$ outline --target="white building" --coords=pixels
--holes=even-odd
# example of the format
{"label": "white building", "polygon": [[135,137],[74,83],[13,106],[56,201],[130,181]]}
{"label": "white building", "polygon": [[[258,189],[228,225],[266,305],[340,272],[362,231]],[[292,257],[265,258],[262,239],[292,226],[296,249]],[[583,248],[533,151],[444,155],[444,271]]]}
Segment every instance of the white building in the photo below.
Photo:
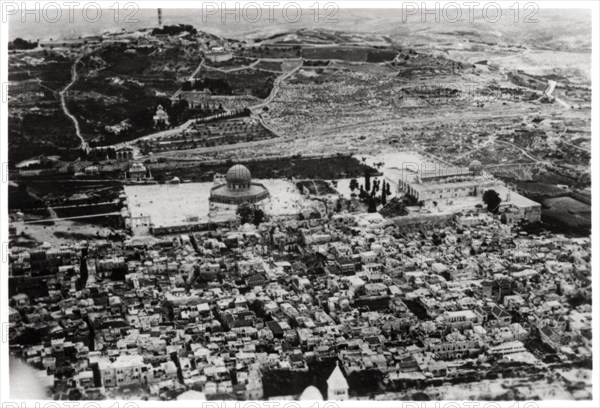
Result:
{"label": "white building", "polygon": [[541,217],[541,204],[531,200],[511,190],[502,182],[484,171],[481,163],[475,160],[467,167],[446,166],[440,163],[432,163],[434,166],[423,166],[419,169],[404,169],[399,176],[398,185],[399,190],[421,202],[427,207],[437,208],[438,212],[459,213],[465,210],[474,210],[478,204],[483,205],[483,194],[488,190],[495,190],[501,200],[498,210],[506,214],[507,221],[511,222],[523,219],[533,222],[540,221]]}
{"label": "white building", "polygon": [[327,400],[337,400],[339,401],[348,400],[349,396],[348,394],[349,388],[347,381],[342,372],[337,362],[336,361],[336,366],[331,374],[327,380]]}
{"label": "white building", "polygon": [[154,125],[155,127],[161,124],[165,126],[169,126],[170,124],[169,117],[162,105],[158,105],[155,115],[153,117]]}

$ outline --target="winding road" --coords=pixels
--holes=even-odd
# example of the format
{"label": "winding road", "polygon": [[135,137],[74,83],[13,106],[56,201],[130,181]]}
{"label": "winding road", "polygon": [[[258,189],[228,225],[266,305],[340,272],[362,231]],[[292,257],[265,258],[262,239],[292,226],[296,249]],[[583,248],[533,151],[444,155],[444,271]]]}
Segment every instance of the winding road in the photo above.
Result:
{"label": "winding road", "polygon": [[495,144],[496,143],[507,145],[517,149],[520,150],[523,155],[537,163],[544,164],[551,164],[546,161],[542,160],[528,152],[527,150],[522,147],[510,142],[506,141],[495,140]]}
{"label": "winding road", "polygon": [[77,137],[80,139],[81,145],[81,150],[88,151],[89,147],[88,143],[84,139],[81,134],[80,127],[77,119],[69,110],[67,106],[65,96],[70,87],[77,81],[77,65],[81,60],[84,54],[81,54],[75,61],[72,66],[71,70],[71,74],[72,78],[70,83],[62,90],[61,89],[60,94],[61,106],[66,116],[69,117],[74,124]]}
{"label": "winding road", "polygon": [[268,97],[264,100],[258,104],[248,108],[253,111],[257,109],[260,109],[265,106],[269,104],[276,95],[280,88],[282,81],[283,81],[289,78],[299,71],[303,64],[300,64],[291,70],[284,73],[276,78],[273,84],[273,87]]}
{"label": "winding road", "polygon": [[[275,96],[279,90],[282,82],[296,73],[303,65],[300,64],[293,69],[283,73],[275,79],[271,92],[267,98],[255,105],[248,107],[257,119],[263,126],[277,135],[280,136],[276,131],[266,124],[260,115],[256,115],[256,111],[269,104]],[[197,122],[197,119],[190,119],[184,123],[173,128],[153,133],[125,142],[113,146],[116,148],[127,146],[132,147],[134,142],[145,140],[150,140],[162,137],[175,135],[191,126],[192,124]],[[224,146],[220,146],[201,148],[197,150],[204,152],[217,151],[221,147],[226,149],[228,145]],[[204,59],[191,76],[190,79],[194,77],[204,64]],[[66,111],[65,113],[73,119],[78,130],[78,125],[76,119]],[[253,142],[247,142],[251,145],[266,141],[257,141]],[[174,98],[181,92],[180,88],[173,96]],[[65,88],[66,91],[74,81]],[[199,120],[206,120],[211,118],[202,118]],[[238,144],[235,146],[240,146],[244,144]],[[274,140],[270,139],[271,143]],[[281,142],[281,139],[276,140]],[[242,68],[247,69],[248,67]]]}

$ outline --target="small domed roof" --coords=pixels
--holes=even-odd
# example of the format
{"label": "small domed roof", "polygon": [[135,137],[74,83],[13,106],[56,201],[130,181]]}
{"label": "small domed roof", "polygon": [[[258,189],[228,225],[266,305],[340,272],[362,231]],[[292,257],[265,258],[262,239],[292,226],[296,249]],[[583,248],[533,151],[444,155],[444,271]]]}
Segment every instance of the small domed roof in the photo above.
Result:
{"label": "small domed roof", "polygon": [[251,174],[248,168],[240,164],[236,164],[229,169],[225,177],[228,183],[237,184],[247,184],[251,182]]}
{"label": "small domed roof", "polygon": [[478,160],[473,160],[469,165],[469,170],[475,172],[480,172],[483,168],[483,167],[482,163]]}
{"label": "small domed roof", "polygon": [[306,388],[301,395],[299,399],[301,401],[323,401],[323,397],[321,393],[316,387],[311,385]]}
{"label": "small domed roof", "polygon": [[143,164],[138,162],[135,162],[130,165],[130,170],[133,171],[145,171],[146,169],[146,168]]}

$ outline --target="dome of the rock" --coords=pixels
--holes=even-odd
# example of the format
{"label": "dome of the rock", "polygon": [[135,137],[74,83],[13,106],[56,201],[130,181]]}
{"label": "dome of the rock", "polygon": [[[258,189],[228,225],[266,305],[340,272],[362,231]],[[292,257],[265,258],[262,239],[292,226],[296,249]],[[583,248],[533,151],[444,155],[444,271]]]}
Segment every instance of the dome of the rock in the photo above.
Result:
{"label": "dome of the rock", "polygon": [[236,188],[248,188],[251,183],[251,174],[248,168],[240,164],[236,164],[230,168],[226,174],[225,178],[228,186]]}
{"label": "dome of the rock", "polygon": [[212,188],[210,198],[211,202],[225,204],[230,204],[237,205],[246,203],[255,204],[269,198],[269,192],[263,184],[252,181],[251,174],[247,167],[237,164],[230,168],[225,176],[226,185],[218,185]]}

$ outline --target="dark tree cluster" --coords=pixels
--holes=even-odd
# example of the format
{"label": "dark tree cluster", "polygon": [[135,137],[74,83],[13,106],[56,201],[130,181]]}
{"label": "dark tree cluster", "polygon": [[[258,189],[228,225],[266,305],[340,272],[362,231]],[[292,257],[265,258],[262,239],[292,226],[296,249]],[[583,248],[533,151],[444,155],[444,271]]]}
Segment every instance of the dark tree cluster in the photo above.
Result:
{"label": "dark tree cluster", "polygon": [[368,212],[377,212],[377,206],[380,202],[384,207],[387,203],[388,196],[391,195],[391,189],[389,184],[384,180],[379,180],[377,179],[371,180],[370,172],[367,170],[364,175],[364,186],[359,184],[356,179],[351,179],[349,186],[353,194],[356,189],[360,190],[358,195],[360,199],[368,204]]}
{"label": "dark tree cluster", "polygon": [[201,90],[208,89],[212,94],[217,95],[231,95],[233,91],[228,81],[224,79],[220,78],[213,78],[207,77],[200,80],[194,82],[193,86],[189,81],[183,84],[182,90],[186,91],[197,90]]}
{"label": "dark tree cluster", "polygon": [[258,208],[248,205],[240,205],[237,210],[237,214],[240,218],[240,221],[243,225],[248,223],[253,224],[257,226],[264,221],[264,213],[262,209]]}
{"label": "dark tree cluster", "polygon": [[192,25],[184,24],[180,24],[176,25],[168,25],[161,28],[154,28],[151,35],[164,35],[175,36],[180,34],[184,32],[187,32],[192,35],[196,35],[197,31]]}
{"label": "dark tree cluster", "polygon": [[28,41],[21,38],[17,38],[13,41],[8,43],[8,50],[26,50],[33,49],[37,48],[38,44],[38,42]]}
{"label": "dark tree cluster", "polygon": [[89,152],[83,152],[83,156],[86,160],[93,161],[100,161],[108,159],[112,160],[116,159],[116,152],[114,147],[100,147],[89,150]]}
{"label": "dark tree cluster", "polygon": [[488,212],[493,212],[491,213],[497,214],[499,210],[500,203],[502,201],[498,193],[494,190],[489,189],[485,191],[482,198],[487,207]]}

